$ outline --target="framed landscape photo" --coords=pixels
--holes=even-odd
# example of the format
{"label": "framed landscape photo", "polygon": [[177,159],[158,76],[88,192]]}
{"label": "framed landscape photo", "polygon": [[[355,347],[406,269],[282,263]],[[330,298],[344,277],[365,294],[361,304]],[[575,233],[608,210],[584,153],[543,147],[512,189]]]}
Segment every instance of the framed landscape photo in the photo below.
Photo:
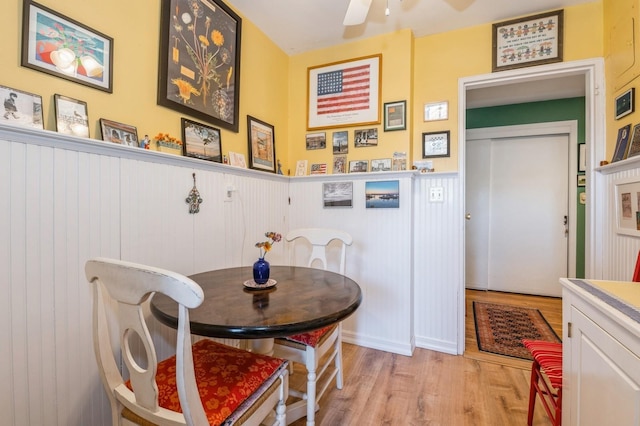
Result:
{"label": "framed landscape photo", "polygon": [[423,154],[422,158],[449,157],[450,155],[450,131],[441,131],[439,132],[428,132],[422,133],[423,143]]}
{"label": "framed landscape photo", "polygon": [[327,208],[334,207],[353,207],[353,182],[328,182],[323,184],[323,207]]}
{"label": "framed landscape photo", "polygon": [[241,18],[220,0],[161,0],[160,42],[158,92],[157,104],[235,132],[239,130],[239,114]]}
{"label": "framed landscape photo", "polygon": [[64,15],[30,0],[23,0],[23,18],[21,64],[23,66],[110,93],[112,93],[113,46],[112,38]]}
{"label": "framed landscape photo", "polygon": [[215,162],[222,163],[221,133],[219,129],[181,117],[181,122],[183,146],[183,155],[186,156]]}
{"label": "framed landscape photo", "polygon": [[384,131],[406,130],[406,101],[397,101],[395,102],[384,103]]}
{"label": "framed landscape photo", "polygon": [[54,99],[56,122],[56,131],[63,134],[81,137],[89,138],[88,113],[88,108],[86,102],[71,98],[63,95],[55,94]]}
{"label": "framed landscape photo", "polygon": [[616,120],[634,112],[635,94],[635,88],[631,88],[615,98],[615,111],[616,113],[615,118]]}
{"label": "framed landscape photo", "polygon": [[557,62],[561,62],[563,58],[563,24],[564,10],[554,11],[496,23],[492,27],[492,72]]}
{"label": "framed landscape photo", "polygon": [[260,170],[276,173],[275,141],[274,128],[272,125],[250,116],[247,116],[249,164],[250,168]]}
{"label": "framed landscape photo", "polygon": [[308,68],[308,99],[307,130],[350,126],[376,124],[380,124],[380,103],[381,69],[382,54],[378,54],[370,56],[362,57]]}
{"label": "framed landscape photo", "polygon": [[42,104],[42,96],[23,91],[0,85],[0,99],[2,99],[4,108],[0,119],[0,123],[14,126],[29,127],[44,130]]}
{"label": "framed landscape photo", "polygon": [[631,128],[631,123],[626,125],[618,130],[618,135],[613,157],[611,163],[623,160],[627,157],[628,143],[630,138]]}
{"label": "framed landscape photo", "polygon": [[100,118],[100,125],[103,140],[124,145],[135,147],[139,146],[137,131],[137,127],[102,118]]}

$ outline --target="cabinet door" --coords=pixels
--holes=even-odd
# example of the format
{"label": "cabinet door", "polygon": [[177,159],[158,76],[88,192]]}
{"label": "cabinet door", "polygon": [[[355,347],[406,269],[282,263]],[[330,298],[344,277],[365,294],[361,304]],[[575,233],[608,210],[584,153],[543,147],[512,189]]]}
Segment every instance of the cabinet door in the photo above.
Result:
{"label": "cabinet door", "polygon": [[600,322],[597,318],[591,319],[574,306],[571,306],[572,336],[565,344],[570,344],[571,367],[569,389],[572,424],[584,426],[593,425],[640,425],[640,361],[639,357],[597,324],[594,320]]}

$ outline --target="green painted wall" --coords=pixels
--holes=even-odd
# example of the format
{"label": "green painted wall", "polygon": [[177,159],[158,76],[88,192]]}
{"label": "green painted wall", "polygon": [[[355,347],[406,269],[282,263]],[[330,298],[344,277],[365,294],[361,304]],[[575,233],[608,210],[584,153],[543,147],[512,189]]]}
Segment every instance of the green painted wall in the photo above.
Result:
{"label": "green painted wall", "polygon": [[[538,123],[558,121],[578,120],[578,143],[585,143],[585,97],[556,100],[472,109],[467,110],[466,115],[467,129]],[[584,192],[586,188],[578,187],[576,203],[577,203],[576,265],[576,277],[584,279],[585,263],[585,206],[579,203],[580,193]]]}

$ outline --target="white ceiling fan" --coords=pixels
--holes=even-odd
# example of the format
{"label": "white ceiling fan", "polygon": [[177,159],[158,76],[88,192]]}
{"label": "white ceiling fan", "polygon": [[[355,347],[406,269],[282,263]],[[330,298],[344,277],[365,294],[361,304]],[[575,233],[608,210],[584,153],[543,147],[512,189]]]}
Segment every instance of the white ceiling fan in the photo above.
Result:
{"label": "white ceiling fan", "polygon": [[[372,0],[350,0],[343,23],[346,26],[352,26],[359,25],[365,22],[367,16],[372,2]],[[470,6],[475,0],[444,0],[456,10],[461,11]],[[388,0],[385,14],[389,16]]]}

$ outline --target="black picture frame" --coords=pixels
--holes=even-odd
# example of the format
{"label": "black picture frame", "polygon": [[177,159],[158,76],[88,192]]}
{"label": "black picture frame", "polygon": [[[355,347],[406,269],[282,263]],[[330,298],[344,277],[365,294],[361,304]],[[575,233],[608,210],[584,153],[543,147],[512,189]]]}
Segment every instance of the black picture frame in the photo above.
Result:
{"label": "black picture frame", "polygon": [[21,66],[29,68],[110,93],[113,91],[113,49],[114,43],[112,38],[77,21],[30,0],[23,0],[23,16]]}
{"label": "black picture frame", "polygon": [[181,127],[183,146],[183,155],[189,157],[220,163],[222,163],[221,133],[220,129],[209,126],[205,124],[196,122],[186,118],[181,118]]}
{"label": "black picture frame", "polygon": [[240,71],[242,19],[220,0],[161,0],[160,44],[158,90],[157,104],[163,106],[237,133],[239,129]]}
{"label": "black picture frame", "polygon": [[631,88],[626,91],[620,95],[615,98],[615,119],[617,120],[621,118],[634,112],[635,96],[635,88]]}
{"label": "black picture frame", "polygon": [[402,130],[406,130],[406,101],[405,100],[401,101],[390,102],[384,103],[384,130],[385,132]]}
{"label": "black picture frame", "polygon": [[126,124],[106,119],[100,117],[100,127],[103,141],[106,141],[124,145],[126,146],[139,147],[139,141],[136,127],[131,125]]}
{"label": "black picture frame", "polygon": [[631,133],[631,124],[627,124],[618,130],[618,135],[616,144],[614,152],[612,159],[612,163],[626,159],[627,155]]}
{"label": "black picture frame", "polygon": [[422,158],[427,158],[450,157],[450,131],[426,132],[422,133]]}
{"label": "black picture frame", "polygon": [[251,116],[247,116],[249,167],[253,169],[276,173],[275,135],[274,126]]}
{"label": "black picture frame", "polygon": [[89,138],[90,134],[88,122],[88,107],[86,102],[62,95],[54,94],[54,104],[56,120],[56,131],[63,134],[80,137]]}

